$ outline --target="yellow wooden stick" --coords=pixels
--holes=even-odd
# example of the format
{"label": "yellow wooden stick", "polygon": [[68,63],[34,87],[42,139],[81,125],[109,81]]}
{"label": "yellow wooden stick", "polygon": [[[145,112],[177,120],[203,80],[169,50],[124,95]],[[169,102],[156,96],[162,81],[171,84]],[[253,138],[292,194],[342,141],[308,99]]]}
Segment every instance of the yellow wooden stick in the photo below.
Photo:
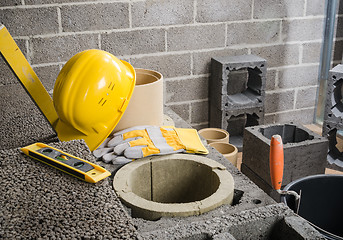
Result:
{"label": "yellow wooden stick", "polygon": [[55,110],[52,99],[46,90],[36,74],[17,45],[4,25],[0,24],[0,52],[4,59],[13,71],[20,82],[26,90],[53,128],[57,122],[58,116]]}

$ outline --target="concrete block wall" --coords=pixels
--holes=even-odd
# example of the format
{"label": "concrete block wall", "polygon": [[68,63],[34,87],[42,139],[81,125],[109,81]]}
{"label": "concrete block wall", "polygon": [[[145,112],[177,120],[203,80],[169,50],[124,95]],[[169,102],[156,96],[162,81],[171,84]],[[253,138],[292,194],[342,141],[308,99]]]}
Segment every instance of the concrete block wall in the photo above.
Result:
{"label": "concrete block wall", "polygon": [[[230,56],[248,54],[254,54],[267,60],[268,66],[266,89],[265,123],[296,121],[302,123],[311,123],[313,118],[316,92],[318,85],[317,80],[324,14],[324,0],[249,0],[245,1],[225,0],[102,0],[98,1],[84,0],[1,0],[0,5],[0,20],[8,29],[48,90],[52,89],[55,80],[60,69],[67,60],[79,51],[90,48],[99,48],[110,52],[122,59],[130,61],[134,67],[150,68],[161,72],[165,79],[165,104],[169,106],[195,128],[207,127],[209,122],[208,109],[208,89],[210,73],[210,58],[216,56]],[[21,86],[1,59],[0,62],[0,93],[15,94]],[[335,50],[343,49],[342,31],[338,31]],[[1,115],[12,114],[1,109]],[[336,58],[341,59],[341,54],[335,54]],[[27,105],[33,104],[28,100]],[[339,16],[338,23],[342,22]]]}

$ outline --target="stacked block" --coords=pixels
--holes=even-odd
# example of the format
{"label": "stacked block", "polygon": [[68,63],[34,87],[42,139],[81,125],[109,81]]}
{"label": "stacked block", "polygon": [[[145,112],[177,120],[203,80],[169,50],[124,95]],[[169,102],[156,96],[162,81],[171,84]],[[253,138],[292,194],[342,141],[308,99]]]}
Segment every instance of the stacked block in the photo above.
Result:
{"label": "stacked block", "polygon": [[228,131],[230,135],[230,143],[234,144],[239,150],[242,150],[243,140],[243,132],[245,127],[253,126],[263,124],[264,120],[264,105],[266,77],[266,60],[254,55],[243,55],[239,56],[229,56],[212,58],[211,63],[210,98],[210,127],[216,127],[224,129]]}
{"label": "stacked block", "polygon": [[336,147],[337,141],[337,136],[342,138],[343,124],[343,99],[342,95],[343,79],[343,65],[339,64],[330,71],[329,76],[327,83],[326,101],[324,114],[323,131],[323,135],[329,139],[329,149],[327,157],[327,161],[328,167],[338,170],[342,171],[343,167],[343,152]]}
{"label": "stacked block", "polygon": [[317,174],[322,174],[325,172],[328,143],[327,139],[311,131],[304,127],[298,125],[288,124],[282,125],[275,124],[271,125],[261,125],[253,127],[245,127],[243,147],[244,149],[242,159],[241,171],[262,189],[276,200],[280,198],[273,190],[271,182],[269,163],[270,143],[271,136],[278,134],[283,138],[284,155],[284,169],[282,185],[284,186],[293,181],[302,177]]}

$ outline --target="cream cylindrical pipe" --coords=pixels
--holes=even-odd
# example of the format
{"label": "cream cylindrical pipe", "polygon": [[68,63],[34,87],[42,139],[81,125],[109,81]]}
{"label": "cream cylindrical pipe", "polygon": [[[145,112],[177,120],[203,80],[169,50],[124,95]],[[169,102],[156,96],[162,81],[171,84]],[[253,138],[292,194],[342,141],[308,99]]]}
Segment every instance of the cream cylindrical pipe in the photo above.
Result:
{"label": "cream cylindrical pipe", "polygon": [[237,167],[237,159],[238,151],[237,147],[229,143],[219,142],[214,142],[209,144],[211,146],[217,150],[219,152],[236,167]]}
{"label": "cream cylindrical pipe", "polygon": [[229,134],[226,130],[218,128],[205,128],[198,131],[199,135],[201,135],[206,140],[208,144],[214,142],[223,142],[228,143],[229,141]]}
{"label": "cream cylindrical pipe", "polygon": [[156,71],[145,69],[135,68],[136,74],[136,85],[133,94],[126,110],[124,114],[119,122],[115,128],[113,132],[117,132],[124,129],[136,126],[143,125],[156,125],[160,126],[163,125],[164,116],[163,113],[163,78],[162,74]]}

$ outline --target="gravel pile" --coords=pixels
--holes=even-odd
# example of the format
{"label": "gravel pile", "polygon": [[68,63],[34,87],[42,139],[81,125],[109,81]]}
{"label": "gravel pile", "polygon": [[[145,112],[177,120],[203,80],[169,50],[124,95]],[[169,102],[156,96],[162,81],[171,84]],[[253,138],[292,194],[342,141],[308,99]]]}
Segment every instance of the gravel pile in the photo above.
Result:
{"label": "gravel pile", "polygon": [[[95,184],[87,183],[31,158],[27,157],[18,149],[0,150],[0,201],[0,239],[126,239],[136,239],[138,234],[130,218],[127,214],[113,190],[111,176]],[[83,140],[74,140],[76,141],[52,143],[50,145],[64,151],[92,162],[96,162]]]}
{"label": "gravel pile", "polygon": [[24,146],[40,141],[57,141],[56,134],[52,128],[44,117],[37,109],[25,114],[10,114],[12,115],[3,114],[0,118],[0,149],[8,149],[20,147]]}

